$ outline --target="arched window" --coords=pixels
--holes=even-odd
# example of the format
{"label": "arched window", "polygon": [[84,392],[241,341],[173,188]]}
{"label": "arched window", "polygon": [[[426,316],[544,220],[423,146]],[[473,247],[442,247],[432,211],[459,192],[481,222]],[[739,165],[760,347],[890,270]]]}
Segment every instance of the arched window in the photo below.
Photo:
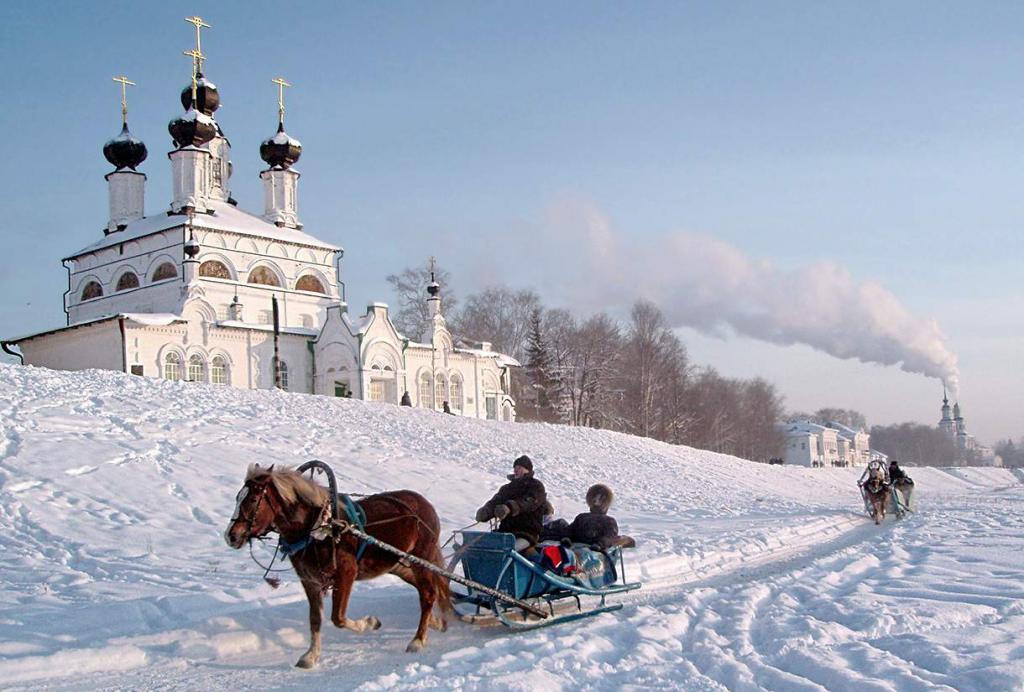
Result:
{"label": "arched window", "polygon": [[136,288],[138,288],[140,284],[138,277],[134,272],[128,271],[120,276],[116,285],[116,291],[121,291]]}
{"label": "arched window", "polygon": [[314,328],[313,319],[312,315],[306,314],[300,315],[301,325],[304,328]]}
{"label": "arched window", "polygon": [[325,294],[326,291],[322,283],[317,277],[308,274],[299,278],[296,284],[296,290],[298,290]]}
{"label": "arched window", "polygon": [[280,283],[276,275],[268,268],[264,266],[259,266],[249,272],[248,283],[255,284],[279,287]]}
{"label": "arched window", "polygon": [[460,376],[456,375],[451,378],[449,389],[449,403],[452,410],[460,412],[463,410],[463,384]]}
{"label": "arched window", "polygon": [[289,381],[288,366],[283,360],[279,360],[278,364],[280,387],[283,390],[287,391],[289,388]]}
{"label": "arched window", "polygon": [[84,287],[82,291],[81,298],[84,301],[102,297],[103,293],[102,285],[96,281],[89,281]]}
{"label": "arched window", "polygon": [[154,282],[170,279],[177,277],[177,271],[175,265],[169,262],[164,262],[157,267],[152,276],[151,281]]}
{"label": "arched window", "polygon": [[202,263],[199,268],[199,276],[222,279],[231,279],[230,272],[225,264],[216,260],[207,260]]}
{"label": "arched window", "polygon": [[431,378],[429,373],[423,372],[419,378],[418,393],[418,403],[420,407],[430,408],[432,399],[431,392]]}
{"label": "arched window", "polygon": [[179,354],[175,352],[170,352],[165,356],[164,365],[164,379],[171,380],[181,380],[181,358]]}
{"label": "arched window", "polygon": [[188,380],[194,382],[206,382],[206,375],[205,362],[201,355],[196,354],[191,356],[189,359],[188,368]]}
{"label": "arched window", "polygon": [[211,360],[210,375],[210,380],[212,384],[219,385],[225,385],[229,384],[229,376],[227,362],[222,356],[216,356]]}
{"label": "arched window", "polygon": [[441,374],[437,374],[435,379],[434,396],[434,406],[436,410],[441,410],[447,394],[447,387],[445,377]]}

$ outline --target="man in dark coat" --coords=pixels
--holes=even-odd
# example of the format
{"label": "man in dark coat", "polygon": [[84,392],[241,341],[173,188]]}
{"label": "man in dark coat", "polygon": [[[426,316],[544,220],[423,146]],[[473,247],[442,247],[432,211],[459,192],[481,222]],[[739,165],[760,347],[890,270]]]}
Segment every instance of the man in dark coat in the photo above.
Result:
{"label": "man in dark coat", "polygon": [[537,543],[542,529],[544,509],[547,504],[545,488],[541,482],[534,477],[533,463],[528,456],[524,455],[514,460],[513,473],[507,477],[510,482],[502,486],[494,496],[477,511],[476,520],[482,522],[494,518],[500,521],[497,531],[511,533],[517,537],[516,550],[523,550]]}
{"label": "man in dark coat", "polygon": [[617,521],[607,514],[614,498],[613,492],[607,485],[597,484],[589,488],[586,497],[586,501],[590,511],[577,515],[569,527],[569,537],[573,542],[588,545],[595,545],[605,550],[618,542],[619,537]]}
{"label": "man in dark coat", "polygon": [[905,484],[913,485],[913,482],[899,466],[897,460],[891,460],[888,471],[890,480],[894,485]]}

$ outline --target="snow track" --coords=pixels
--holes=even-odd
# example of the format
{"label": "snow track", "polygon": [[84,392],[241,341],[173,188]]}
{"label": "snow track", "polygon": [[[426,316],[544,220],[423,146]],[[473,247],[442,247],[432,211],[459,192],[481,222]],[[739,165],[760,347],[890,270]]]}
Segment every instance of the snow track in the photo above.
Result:
{"label": "snow track", "polygon": [[[779,468],[607,432],[542,425],[507,425],[345,400],[170,383],[97,372],[71,374],[0,365],[0,675],[2,686],[29,689],[387,688],[396,686],[477,689],[751,689],[816,690],[1019,689],[1024,687],[1024,645],[1018,641],[1024,620],[1024,488],[1021,477],[1000,469],[914,469],[919,513],[877,528],[861,513],[854,472]],[[447,531],[464,524],[501,481],[511,459],[524,451],[531,455],[556,507],[571,519],[591,481],[608,482],[618,494],[613,513],[640,546],[628,556],[627,571],[645,587],[622,598],[624,610],[576,623],[514,635],[499,627],[454,623],[447,633],[432,633],[427,650],[415,656],[403,653],[418,614],[414,590],[390,577],[356,585],[350,615],[378,615],[385,627],[367,634],[325,629],[323,663],[313,672],[292,669],[306,642],[306,605],[294,575],[276,592],[263,584],[246,554],[228,550],[220,537],[248,462],[296,464],[316,456],[333,464],[343,488],[353,493],[408,486],[434,501]]]}

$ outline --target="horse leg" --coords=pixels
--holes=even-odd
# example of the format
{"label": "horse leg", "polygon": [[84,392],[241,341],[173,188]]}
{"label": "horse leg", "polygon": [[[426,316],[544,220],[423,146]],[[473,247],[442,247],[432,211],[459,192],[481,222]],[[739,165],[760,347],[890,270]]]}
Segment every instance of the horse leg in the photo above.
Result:
{"label": "horse leg", "polygon": [[[419,584],[416,573],[410,567],[400,564],[391,570],[391,574],[395,575],[410,585],[419,590]],[[442,632],[447,630],[447,620],[443,617],[438,617],[431,613],[428,623],[429,627]]]}
{"label": "horse leg", "polygon": [[357,571],[354,555],[338,555],[332,599],[332,621],[335,626],[357,632],[380,629],[381,623],[379,619],[372,616],[368,616],[355,620],[347,618],[346,614],[348,602]]}
{"label": "horse leg", "polygon": [[433,610],[437,595],[431,573],[423,568],[412,568],[415,578],[415,585],[418,591],[421,610],[420,621],[415,635],[406,648],[406,652],[418,652],[426,645],[428,628],[435,619]]}
{"label": "horse leg", "polygon": [[310,647],[295,665],[301,668],[311,668],[317,664],[321,653],[321,632],[323,596],[320,585],[303,580],[302,584],[309,602],[310,638]]}

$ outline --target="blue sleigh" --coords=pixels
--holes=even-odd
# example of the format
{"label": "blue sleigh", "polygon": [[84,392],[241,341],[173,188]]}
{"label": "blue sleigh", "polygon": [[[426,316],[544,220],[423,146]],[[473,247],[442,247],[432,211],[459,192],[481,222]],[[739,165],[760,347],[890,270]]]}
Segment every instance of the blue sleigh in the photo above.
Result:
{"label": "blue sleigh", "polygon": [[[531,606],[528,610],[473,587],[452,588],[455,606],[475,606],[475,614],[459,613],[465,617],[476,618],[489,611],[504,625],[515,630],[525,630],[575,620],[621,609],[623,604],[608,604],[606,597],[640,588],[640,582],[626,582],[622,549],[614,547],[596,555],[599,562],[590,561],[590,569],[576,577],[558,575],[515,551],[515,538],[512,534],[496,532],[461,531],[462,539],[448,568],[453,572],[460,568],[466,578]],[[575,607],[568,612],[556,612],[556,605],[563,601],[572,602]],[[598,597],[598,604],[584,608],[581,596]],[[593,566],[600,565],[596,574]]]}

